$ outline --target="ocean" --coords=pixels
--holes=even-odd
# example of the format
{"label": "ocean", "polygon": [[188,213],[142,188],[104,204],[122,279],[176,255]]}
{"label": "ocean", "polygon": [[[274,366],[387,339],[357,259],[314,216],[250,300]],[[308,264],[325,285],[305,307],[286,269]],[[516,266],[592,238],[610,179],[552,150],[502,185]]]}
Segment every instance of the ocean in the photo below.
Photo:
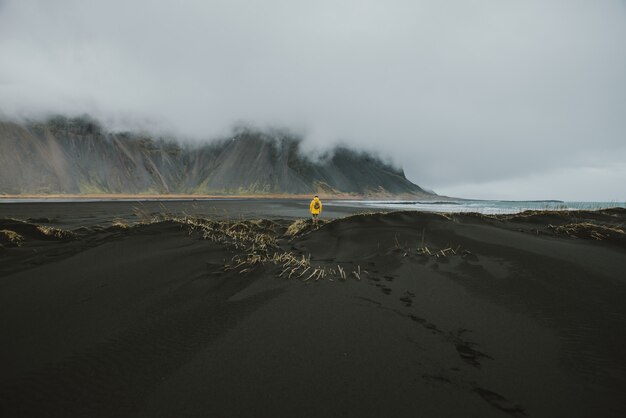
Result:
{"label": "ocean", "polygon": [[440,201],[391,201],[369,200],[365,201],[347,200],[341,201],[334,201],[333,205],[360,206],[367,208],[378,208],[402,210],[411,210],[429,212],[475,212],[483,214],[512,214],[522,212],[526,210],[596,210],[617,207],[626,208],[626,202],[587,202],[565,201],[510,201],[488,200],[462,200]]}

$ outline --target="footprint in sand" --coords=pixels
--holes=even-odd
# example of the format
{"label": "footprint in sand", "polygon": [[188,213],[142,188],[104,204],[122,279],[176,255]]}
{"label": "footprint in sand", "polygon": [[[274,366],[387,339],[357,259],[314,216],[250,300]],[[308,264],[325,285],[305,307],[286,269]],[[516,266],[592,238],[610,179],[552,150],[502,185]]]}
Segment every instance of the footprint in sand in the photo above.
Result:
{"label": "footprint in sand", "polygon": [[425,319],[412,314],[411,315],[410,313],[409,318],[415,322],[419,323],[420,324],[425,324],[426,322],[426,320]]}
{"label": "footprint in sand", "polygon": [[415,322],[419,323],[421,325],[425,328],[430,330],[433,334],[441,334],[442,332],[435,324],[427,322],[425,319],[412,314],[411,315],[410,313],[409,318]]}
{"label": "footprint in sand", "polygon": [[487,358],[492,359],[490,356],[474,349],[470,345],[472,344],[470,343],[460,341],[455,344],[457,352],[462,360],[471,365],[475,367],[480,367],[479,358]]}
{"label": "footprint in sand", "polygon": [[473,390],[479,395],[487,402],[494,407],[513,416],[520,417],[528,416],[527,415],[524,409],[521,405],[515,403],[507,399],[501,395],[492,391],[483,388],[477,387]]}
{"label": "footprint in sand", "polygon": [[375,286],[381,289],[381,291],[387,295],[388,295],[391,293],[392,289],[388,287],[383,284],[379,283],[376,283]]}
{"label": "footprint in sand", "polygon": [[406,291],[405,296],[401,297],[400,300],[406,307],[410,307],[412,305],[413,299],[415,296],[414,292]]}
{"label": "footprint in sand", "polygon": [[462,253],[461,257],[465,260],[467,261],[471,261],[475,262],[479,261],[478,257],[473,253],[468,250],[464,250]]}

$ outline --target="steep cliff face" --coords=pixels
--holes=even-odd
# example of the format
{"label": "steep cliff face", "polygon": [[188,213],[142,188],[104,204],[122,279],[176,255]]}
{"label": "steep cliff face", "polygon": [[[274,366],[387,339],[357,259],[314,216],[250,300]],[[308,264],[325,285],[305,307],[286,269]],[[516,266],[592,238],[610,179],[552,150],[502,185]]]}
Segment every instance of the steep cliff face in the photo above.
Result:
{"label": "steep cliff face", "polygon": [[180,144],[172,140],[157,139],[139,134],[106,132],[96,122],[82,118],[76,119],[56,118],[43,123],[18,124],[10,122],[0,122],[0,194],[89,193],[124,193],[255,194],[270,194],[349,193],[363,195],[429,195],[418,186],[407,180],[402,172],[370,155],[339,147],[317,161],[312,161],[301,154],[297,138],[281,134],[272,135],[246,130],[239,131],[233,138],[201,145]]}

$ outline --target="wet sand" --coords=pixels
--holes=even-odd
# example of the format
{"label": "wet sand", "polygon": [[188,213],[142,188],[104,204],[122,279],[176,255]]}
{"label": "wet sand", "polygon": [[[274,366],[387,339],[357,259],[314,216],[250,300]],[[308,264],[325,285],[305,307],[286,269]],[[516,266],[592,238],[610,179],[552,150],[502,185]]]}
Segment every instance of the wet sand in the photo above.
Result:
{"label": "wet sand", "polygon": [[[131,201],[122,200],[89,202],[76,202],[0,203],[0,218],[9,217],[42,221],[47,224],[67,228],[77,228],[82,226],[103,225],[110,224],[113,219],[122,219],[129,222],[135,222],[147,215],[156,215],[164,213],[186,214],[214,219],[264,218],[269,219],[294,219],[308,216],[310,199],[265,199],[217,198],[219,199],[195,200]],[[339,205],[330,200],[323,200],[324,208],[323,219],[333,219],[367,211],[363,208]]]}
{"label": "wet sand", "polygon": [[[625,415],[626,369],[626,242],[616,226],[625,225],[626,211],[542,213],[511,216],[445,215],[409,212],[347,216],[361,209],[327,206],[326,218],[337,218],[314,231],[306,225],[293,237],[284,235],[288,227],[306,211],[307,201],[222,201],[211,206],[166,203],[166,212],[212,218],[250,233],[221,237],[185,222],[181,218],[136,224],[164,210],[157,204],[110,203],[60,203],[0,205],[0,218],[18,218],[29,222],[0,220],[0,230],[15,230],[24,239],[18,247],[5,244],[0,250],[0,362],[0,416],[103,416],[354,416],[495,417],[518,416],[616,417]],[[321,279],[285,275],[281,261],[237,266],[235,262],[265,244],[245,240],[254,235],[268,237],[264,253],[310,257],[310,265],[329,272]],[[73,231],[64,235],[36,228],[37,224]],[[575,229],[572,224],[596,225],[590,229]],[[268,219],[262,222],[240,222],[258,218]],[[343,279],[337,265],[349,273]]]}

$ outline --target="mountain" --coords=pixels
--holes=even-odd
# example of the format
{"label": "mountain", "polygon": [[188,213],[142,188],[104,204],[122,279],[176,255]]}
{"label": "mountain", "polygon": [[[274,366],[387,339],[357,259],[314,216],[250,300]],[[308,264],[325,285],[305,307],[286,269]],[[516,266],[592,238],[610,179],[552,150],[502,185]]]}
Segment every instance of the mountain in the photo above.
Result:
{"label": "mountain", "polygon": [[433,195],[407,180],[402,171],[367,153],[339,147],[314,160],[303,155],[300,148],[300,139],[282,132],[270,134],[242,128],[230,138],[198,145],[152,137],[146,134],[110,132],[89,118],[68,118],[58,117],[42,122],[0,122],[0,194],[84,194],[107,193],[142,194],[299,194],[322,193],[328,195],[350,194],[368,196],[407,196],[424,197]]}

